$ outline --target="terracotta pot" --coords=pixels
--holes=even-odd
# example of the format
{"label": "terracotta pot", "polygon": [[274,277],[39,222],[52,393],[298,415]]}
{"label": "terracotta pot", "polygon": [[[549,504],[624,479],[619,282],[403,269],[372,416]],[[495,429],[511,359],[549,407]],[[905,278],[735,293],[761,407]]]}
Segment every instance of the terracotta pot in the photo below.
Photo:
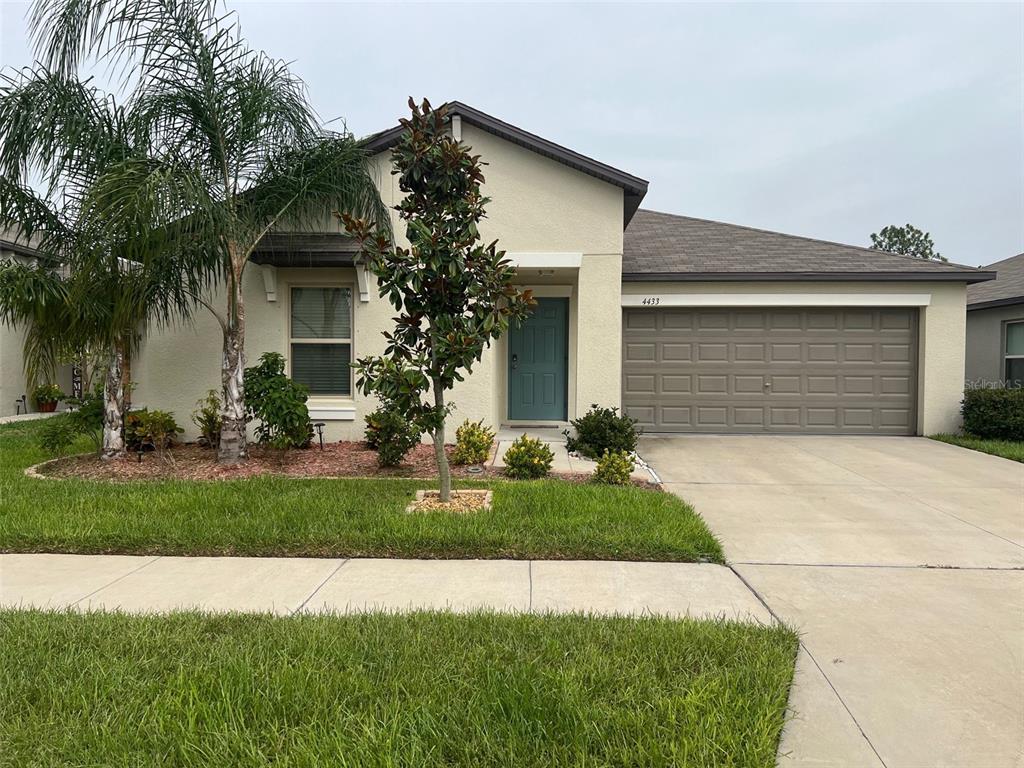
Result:
{"label": "terracotta pot", "polygon": [[57,405],[57,401],[50,401],[48,402],[39,402],[38,405],[39,412],[44,413],[51,413],[55,412]]}

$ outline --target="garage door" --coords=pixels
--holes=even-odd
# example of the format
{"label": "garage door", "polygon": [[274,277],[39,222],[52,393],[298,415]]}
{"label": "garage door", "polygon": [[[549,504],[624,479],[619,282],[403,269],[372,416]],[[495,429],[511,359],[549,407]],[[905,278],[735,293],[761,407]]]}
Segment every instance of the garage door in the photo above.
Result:
{"label": "garage door", "polygon": [[781,432],[914,434],[915,428],[917,377],[917,310],[858,308],[758,309],[637,309],[623,310],[623,410],[648,431],[679,432]]}

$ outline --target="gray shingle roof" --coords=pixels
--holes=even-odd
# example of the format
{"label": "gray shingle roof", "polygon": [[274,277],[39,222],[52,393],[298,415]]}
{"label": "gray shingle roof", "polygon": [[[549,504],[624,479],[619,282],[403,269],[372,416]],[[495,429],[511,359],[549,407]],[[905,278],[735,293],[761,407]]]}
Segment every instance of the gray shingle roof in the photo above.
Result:
{"label": "gray shingle roof", "polygon": [[996,272],[995,280],[981,284],[969,286],[967,297],[969,310],[1024,302],[1024,252],[1017,255],[986,266],[984,269]]}
{"label": "gray shingle roof", "polygon": [[917,259],[876,250],[713,221],[640,209],[624,232],[623,280],[806,280],[817,279],[864,280],[963,280],[974,282],[991,279],[992,275],[967,266]]}

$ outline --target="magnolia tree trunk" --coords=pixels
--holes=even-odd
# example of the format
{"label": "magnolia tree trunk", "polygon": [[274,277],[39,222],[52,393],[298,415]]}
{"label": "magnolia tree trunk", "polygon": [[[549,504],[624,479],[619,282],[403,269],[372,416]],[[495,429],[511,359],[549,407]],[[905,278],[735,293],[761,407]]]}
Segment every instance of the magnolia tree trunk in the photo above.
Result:
{"label": "magnolia tree trunk", "polygon": [[119,458],[125,456],[124,430],[124,384],[123,380],[124,350],[120,344],[115,344],[112,353],[105,380],[104,393],[104,414],[102,456],[104,460]]}
{"label": "magnolia tree trunk", "polygon": [[231,290],[235,293],[231,298],[234,311],[229,313],[229,320],[224,329],[222,367],[222,392],[221,433],[218,451],[218,461],[223,464],[235,464],[247,459],[246,426],[244,403],[244,372],[245,366],[244,341],[245,329],[244,310],[241,293],[241,276],[232,283]]}
{"label": "magnolia tree trunk", "polygon": [[[441,502],[449,502],[451,493],[451,476],[449,464],[445,450],[445,419],[442,415],[439,425],[432,433],[439,476],[439,497]],[[432,387],[434,394],[435,405],[439,414],[444,414],[444,391],[440,380],[432,379]]]}

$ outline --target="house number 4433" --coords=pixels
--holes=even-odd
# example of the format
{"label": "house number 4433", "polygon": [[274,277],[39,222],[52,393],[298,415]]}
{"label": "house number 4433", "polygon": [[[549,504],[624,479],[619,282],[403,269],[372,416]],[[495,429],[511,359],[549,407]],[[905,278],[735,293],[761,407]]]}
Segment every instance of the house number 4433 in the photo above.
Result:
{"label": "house number 4433", "polygon": [[641,304],[645,306],[655,306],[660,304],[660,297],[653,296],[643,297]]}

